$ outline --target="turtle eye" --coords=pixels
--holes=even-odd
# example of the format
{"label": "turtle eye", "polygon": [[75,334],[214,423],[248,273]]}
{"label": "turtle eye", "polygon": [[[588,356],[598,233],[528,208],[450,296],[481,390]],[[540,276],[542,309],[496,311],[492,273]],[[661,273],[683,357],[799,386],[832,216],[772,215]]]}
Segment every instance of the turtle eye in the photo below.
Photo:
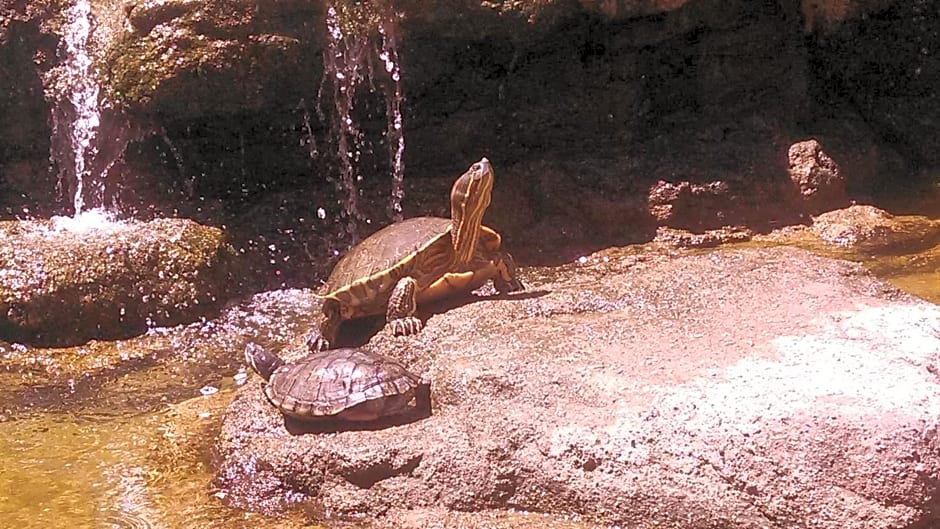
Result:
{"label": "turtle eye", "polygon": [[480,163],[476,163],[472,166],[473,172],[472,179],[477,180],[481,179],[482,175],[481,174],[483,171],[482,165]]}

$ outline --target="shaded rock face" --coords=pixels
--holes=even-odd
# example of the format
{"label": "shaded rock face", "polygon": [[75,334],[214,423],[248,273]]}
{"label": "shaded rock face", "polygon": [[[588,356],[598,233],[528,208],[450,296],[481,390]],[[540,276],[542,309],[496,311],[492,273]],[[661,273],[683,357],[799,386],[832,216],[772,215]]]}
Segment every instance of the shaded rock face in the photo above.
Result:
{"label": "shaded rock face", "polygon": [[[44,207],[49,211],[55,202],[55,181],[47,170],[51,130],[46,118],[49,112],[40,75],[41,68],[50,68],[55,55],[56,37],[43,30],[40,23],[45,15],[25,8],[15,9],[4,4],[0,9],[0,203],[11,208],[37,210]],[[0,214],[7,214],[0,205]]]}
{"label": "shaded rock face", "polygon": [[[511,211],[494,209],[490,220],[509,240],[535,247],[536,263],[563,260],[607,245],[649,240],[660,226],[700,231],[744,224],[759,230],[804,221],[830,201],[804,201],[790,178],[788,152],[792,144],[812,137],[838,166],[848,194],[878,192],[891,178],[931,164],[934,67],[912,42],[933,50],[937,15],[927,5],[892,2],[718,2],[698,0],[654,2],[525,2],[495,3],[406,1],[394,6],[404,14],[396,31],[404,95],[405,162],[412,192],[447,186],[455,174],[484,154],[490,158],[521,208]],[[337,187],[336,139],[324,114],[335,103],[325,95],[322,53],[326,44],[325,6],[318,2],[260,2],[216,0],[198,3],[182,1],[96,4],[95,52],[101,59],[105,99],[125,109],[143,137],[133,138],[115,180],[123,183],[122,206],[133,215],[183,215],[204,222],[254,228],[259,222],[242,213],[277,211],[276,225],[305,224],[318,241],[338,234],[345,197]],[[8,63],[19,87],[0,107],[14,118],[27,111],[49,113],[36,81],[57,62],[46,19],[57,5],[29,1],[1,31],[0,68]],[[378,88],[356,95],[351,116],[362,134],[357,156],[364,221],[359,223],[360,236],[388,222],[387,106]],[[45,204],[53,192],[45,167],[46,129],[34,115],[28,141],[16,135],[18,119],[1,119],[0,150],[23,158],[0,161],[7,216],[19,215],[24,193],[35,206]],[[433,214],[437,201],[407,203],[407,214]],[[887,67],[883,76],[864,65],[871,49]],[[387,67],[376,55],[364,70]],[[284,277],[303,284],[302,268]],[[277,234],[265,233],[265,241],[282,247]],[[317,245],[341,250],[346,242]],[[301,251],[290,254],[294,264],[304,259]],[[878,92],[890,76],[889,94]]]}
{"label": "shaded rock face", "polygon": [[[853,106],[878,138],[898,152],[916,168],[935,168],[940,162],[940,145],[933,131],[940,123],[940,106],[936,87],[940,79],[940,62],[935,58],[940,46],[940,8],[933,2],[889,2],[885,9],[877,11],[863,18],[845,23],[823,39],[815,40],[811,46],[815,97],[823,101],[835,101]],[[864,35],[879,36],[875,38],[859,38]]]}
{"label": "shaded rock face", "polygon": [[390,428],[323,435],[289,435],[280,414],[264,399],[256,378],[240,390],[225,415],[219,439],[216,482],[231,504],[270,512],[297,505],[325,515],[378,517],[383,526],[420,527],[421,512],[474,511],[508,508],[537,512],[574,513],[599,522],[633,527],[676,526],[691,528],[925,528],[937,523],[935,474],[940,470],[936,432],[940,395],[935,363],[940,350],[937,307],[900,294],[866,276],[856,264],[816,257],[793,248],[727,250],[687,256],[637,256],[614,250],[593,256],[582,266],[526,272],[528,292],[503,298],[483,297],[430,315],[425,330],[411,338],[394,338],[382,331],[368,343],[432,378],[435,412],[430,419]]}
{"label": "shaded rock face", "polygon": [[161,219],[146,223],[115,224],[103,229],[93,228],[79,233],[53,227],[52,223],[0,221],[4,244],[0,246],[0,339],[47,345],[73,345],[93,338],[104,339],[132,336],[156,325],[172,325],[192,321],[213,311],[233,293],[234,255],[221,230],[183,219]]}

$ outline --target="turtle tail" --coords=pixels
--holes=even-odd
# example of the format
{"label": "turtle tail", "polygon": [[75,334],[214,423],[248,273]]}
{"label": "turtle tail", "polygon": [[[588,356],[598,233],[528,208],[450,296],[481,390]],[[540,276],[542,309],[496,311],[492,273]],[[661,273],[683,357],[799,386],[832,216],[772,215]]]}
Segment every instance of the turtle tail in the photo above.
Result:
{"label": "turtle tail", "polygon": [[282,360],[272,353],[268,351],[260,345],[251,342],[247,344],[244,352],[246,363],[252,367],[265,381],[268,381],[275,370],[284,364]]}

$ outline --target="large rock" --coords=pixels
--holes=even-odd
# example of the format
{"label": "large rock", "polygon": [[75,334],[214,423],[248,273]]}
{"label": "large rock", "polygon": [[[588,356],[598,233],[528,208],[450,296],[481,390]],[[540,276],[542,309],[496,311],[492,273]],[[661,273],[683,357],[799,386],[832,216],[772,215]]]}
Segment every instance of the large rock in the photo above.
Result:
{"label": "large rock", "polygon": [[788,150],[789,176],[799,190],[799,194],[809,211],[815,213],[832,209],[843,205],[847,202],[845,184],[846,179],[837,163],[823,149],[818,140],[812,139],[794,143]]}
{"label": "large rock", "polygon": [[186,219],[159,219],[149,222],[107,223],[101,226],[81,229],[69,227],[67,219],[60,219],[58,226],[55,221],[0,221],[3,243],[0,247],[0,339],[11,341],[18,340],[47,345],[78,344],[91,339],[126,337],[143,331],[149,326],[175,324],[192,321],[210,313],[227,299],[233,288],[232,274],[235,255],[220,229],[201,225]]}
{"label": "large rock", "polygon": [[847,208],[826,212],[814,218],[811,231],[828,243],[843,247],[860,249],[864,251],[883,253],[897,252],[900,248],[900,253],[911,252],[935,246],[940,239],[940,221],[934,220],[921,216],[895,216],[879,208],[869,205],[853,205]]}
{"label": "large rock", "polygon": [[674,257],[608,251],[567,267],[527,271],[528,292],[502,298],[482,298],[430,316],[425,329],[413,338],[394,338],[382,331],[369,343],[432,377],[436,412],[429,419],[384,429],[321,434],[291,435],[254,380],[240,390],[225,415],[218,443],[217,484],[231,504],[266,511],[299,504],[325,515],[378,517],[383,526],[419,527],[449,511],[479,511],[508,508],[540,512],[576,514],[608,524],[633,527],[678,526],[686,528],[876,528],[929,527],[938,522],[935,477],[940,470],[937,430],[940,396],[936,362],[940,349],[937,307],[902,294],[869,277],[857,264],[821,258],[794,248],[731,250]]}

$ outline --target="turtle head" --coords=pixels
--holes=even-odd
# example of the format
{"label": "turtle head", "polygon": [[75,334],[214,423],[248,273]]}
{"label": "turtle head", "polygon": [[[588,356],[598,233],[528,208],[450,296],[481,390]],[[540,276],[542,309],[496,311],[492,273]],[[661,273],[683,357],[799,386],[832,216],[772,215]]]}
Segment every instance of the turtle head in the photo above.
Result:
{"label": "turtle head", "polygon": [[265,380],[269,380],[274,371],[284,363],[281,359],[261,346],[250,341],[246,346],[244,354],[246,362]]}
{"label": "turtle head", "polygon": [[490,203],[494,178],[494,174],[490,163],[486,157],[471,165],[468,170],[455,181],[451,191],[452,229],[452,238],[456,263],[461,264],[469,263],[475,251],[484,214]]}

